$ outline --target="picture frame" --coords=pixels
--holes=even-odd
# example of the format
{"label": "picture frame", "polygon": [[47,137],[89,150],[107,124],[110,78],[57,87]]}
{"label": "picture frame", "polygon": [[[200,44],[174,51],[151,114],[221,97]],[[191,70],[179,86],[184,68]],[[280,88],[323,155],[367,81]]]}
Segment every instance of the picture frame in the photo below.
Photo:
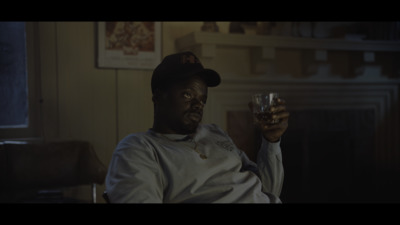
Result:
{"label": "picture frame", "polygon": [[98,47],[97,68],[103,68],[128,69],[154,69],[161,61],[161,22],[122,21],[112,21],[108,22],[97,22]]}

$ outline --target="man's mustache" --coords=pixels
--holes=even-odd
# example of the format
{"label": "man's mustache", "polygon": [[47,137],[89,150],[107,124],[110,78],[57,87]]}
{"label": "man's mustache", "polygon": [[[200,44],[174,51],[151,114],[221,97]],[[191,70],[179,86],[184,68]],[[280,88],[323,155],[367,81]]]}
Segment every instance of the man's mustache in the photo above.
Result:
{"label": "man's mustache", "polygon": [[189,110],[185,113],[188,114],[196,114],[202,117],[203,113],[203,111],[201,110]]}

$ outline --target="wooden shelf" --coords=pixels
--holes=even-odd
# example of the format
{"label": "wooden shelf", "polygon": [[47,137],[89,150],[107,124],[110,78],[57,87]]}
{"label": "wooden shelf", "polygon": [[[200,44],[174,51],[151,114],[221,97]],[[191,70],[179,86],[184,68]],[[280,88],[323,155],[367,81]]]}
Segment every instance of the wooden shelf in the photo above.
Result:
{"label": "wooden shelf", "polygon": [[[278,60],[286,60],[278,57],[277,51],[285,49],[298,51],[297,58],[303,68],[302,71],[298,70],[296,76],[305,76],[305,73],[310,74],[315,74],[317,66],[321,63],[330,63],[330,53],[343,51],[343,56],[349,67],[348,74],[341,74],[345,77],[352,76],[359,76],[372,68],[368,67],[377,62],[378,58],[382,61],[382,56],[376,56],[382,52],[384,53],[385,57],[391,59],[383,66],[393,71],[391,76],[398,78],[400,75],[398,68],[400,57],[400,41],[351,40],[339,39],[330,39],[306,38],[283,36],[260,35],[244,34],[234,34],[203,32],[198,31],[190,33],[180,38],[176,39],[176,46],[179,51],[192,51],[200,58],[213,60],[216,56],[217,49],[221,47],[228,48],[249,48],[250,68],[252,74],[262,74],[271,73],[271,68],[277,65]],[[351,52],[356,52],[355,55],[347,54]],[[391,65],[386,64],[391,63]]]}
{"label": "wooden shelf", "polygon": [[384,41],[362,40],[327,39],[307,38],[302,38],[282,36],[253,35],[247,34],[229,34],[205,32],[193,32],[176,40],[176,47],[180,50],[192,49],[196,47],[208,46],[208,48],[215,46],[249,47],[274,48],[312,49],[319,50],[329,50],[352,51],[376,52],[380,51],[391,52],[400,52],[400,41]]}

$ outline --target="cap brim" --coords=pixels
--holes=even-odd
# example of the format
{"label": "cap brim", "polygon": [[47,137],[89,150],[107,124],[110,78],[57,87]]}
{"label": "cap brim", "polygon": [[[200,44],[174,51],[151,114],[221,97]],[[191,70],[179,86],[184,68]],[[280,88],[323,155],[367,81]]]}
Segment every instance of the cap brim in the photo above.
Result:
{"label": "cap brim", "polygon": [[220,75],[215,71],[211,69],[203,69],[203,70],[196,73],[193,75],[197,75],[203,78],[205,81],[207,85],[207,86],[211,87],[215,87],[219,85],[221,81]]}

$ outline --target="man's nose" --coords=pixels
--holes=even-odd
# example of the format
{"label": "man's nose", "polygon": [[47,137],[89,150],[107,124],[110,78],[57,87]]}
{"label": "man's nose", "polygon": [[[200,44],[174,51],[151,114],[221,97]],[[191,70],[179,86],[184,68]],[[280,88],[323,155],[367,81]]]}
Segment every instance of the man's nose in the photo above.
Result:
{"label": "man's nose", "polygon": [[197,110],[202,110],[204,108],[204,104],[201,100],[194,98],[191,103],[192,107],[193,108]]}

